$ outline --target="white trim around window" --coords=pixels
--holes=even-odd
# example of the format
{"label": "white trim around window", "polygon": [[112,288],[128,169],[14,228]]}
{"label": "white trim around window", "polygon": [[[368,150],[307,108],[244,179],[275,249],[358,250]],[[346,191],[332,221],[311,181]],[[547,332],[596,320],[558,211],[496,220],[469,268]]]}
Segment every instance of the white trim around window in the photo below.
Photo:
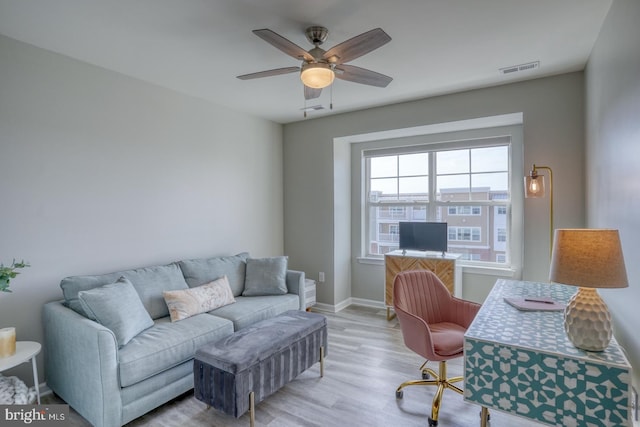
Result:
{"label": "white trim around window", "polygon": [[[474,200],[460,201],[450,201],[446,205],[444,200],[440,200],[436,203],[427,204],[429,211],[426,216],[429,220],[437,220],[433,214],[436,205],[447,206],[446,213],[454,215],[450,208],[455,207],[455,215],[466,216],[472,221],[474,217],[482,217],[478,214],[482,206],[495,206],[487,208],[506,217],[506,223],[499,227],[507,229],[506,255],[495,256],[488,262],[468,261],[470,266],[506,269],[512,271],[520,271],[522,264],[523,207],[523,194],[521,180],[523,168],[523,142],[521,124],[491,128],[485,128],[438,134],[423,135],[372,141],[353,144],[354,154],[360,152],[361,162],[361,194],[362,206],[368,206],[371,195],[367,193],[370,176],[365,175],[367,157],[375,156],[424,152],[425,150],[432,152],[480,147],[503,146],[508,143],[509,153],[508,181],[509,186],[506,200],[498,197],[486,204]],[[360,261],[369,258],[367,234],[368,230],[369,212],[363,208],[360,214]],[[479,237],[483,245],[492,244],[495,233]],[[400,203],[404,209],[412,209],[417,206],[413,200],[406,203]],[[428,170],[424,175],[435,172],[434,164],[430,162]],[[429,188],[428,194],[439,194],[435,186]],[[450,243],[474,242],[474,240],[455,240]],[[508,261],[504,263],[495,262],[504,260]],[[399,204],[394,203],[390,208]],[[468,227],[477,227],[475,224]],[[467,261],[462,261],[463,266]]]}

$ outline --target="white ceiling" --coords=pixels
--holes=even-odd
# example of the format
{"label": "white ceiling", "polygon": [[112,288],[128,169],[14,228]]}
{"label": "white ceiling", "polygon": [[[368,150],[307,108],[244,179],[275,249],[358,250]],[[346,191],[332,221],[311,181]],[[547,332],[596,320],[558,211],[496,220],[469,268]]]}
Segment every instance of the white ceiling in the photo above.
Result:
{"label": "white ceiling", "polygon": [[[252,29],[269,28],[306,49],[311,48],[304,35],[305,27],[321,24],[330,30],[324,49],[379,26],[393,38],[391,42],[349,63],[394,77],[387,89],[336,80],[333,86],[333,111],[325,110],[309,113],[310,118],[465,90],[579,70],[584,67],[612,0],[159,0],[0,0],[0,34],[83,61],[234,109],[282,123],[302,120],[305,103],[302,84],[297,73],[246,81],[238,80],[235,76],[269,69],[300,65],[298,61],[286,55],[251,33]],[[503,76],[498,69],[539,60],[540,69]],[[322,104],[328,109],[330,90],[325,89],[321,98],[307,102],[308,106]]]}

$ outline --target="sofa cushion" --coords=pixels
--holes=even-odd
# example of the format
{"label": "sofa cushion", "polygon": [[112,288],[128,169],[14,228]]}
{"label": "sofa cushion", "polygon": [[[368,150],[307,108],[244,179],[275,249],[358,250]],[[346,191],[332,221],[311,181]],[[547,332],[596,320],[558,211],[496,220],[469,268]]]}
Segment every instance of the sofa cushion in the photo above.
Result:
{"label": "sofa cushion", "polygon": [[152,327],[154,323],[142,303],[132,284],[128,279],[122,277],[114,283],[78,293],[78,298],[85,312],[89,313],[101,324],[111,330],[114,334],[119,346],[123,346],[145,329]]}
{"label": "sofa cushion", "polygon": [[168,316],[169,313],[161,292],[168,290],[184,289],[188,288],[179,266],[175,263],[166,265],[155,266],[100,275],[91,275],[67,277],[61,281],[61,286],[65,300],[65,305],[82,315],[94,319],[91,315],[85,312],[78,299],[78,292],[91,289],[113,283],[121,277],[124,277],[130,281],[138,294],[142,302],[152,319]]}
{"label": "sofa cushion", "polygon": [[242,296],[236,297],[236,303],[218,308],[208,313],[233,321],[235,331],[242,329],[256,322],[270,318],[289,310],[296,310],[300,309],[300,301],[298,295],[292,294],[284,294],[286,295],[246,297]]}
{"label": "sofa cushion", "polygon": [[171,321],[174,322],[185,319],[194,315],[206,312],[222,306],[230,304],[235,302],[227,277],[223,277],[206,284],[200,286],[182,290],[168,291],[162,293],[169,309]]}
{"label": "sofa cushion", "polygon": [[209,342],[216,341],[234,332],[233,325],[229,320],[207,314],[199,314],[177,322],[172,323],[168,316],[156,320],[153,326],[137,336],[119,350],[119,369],[120,383],[122,387],[130,386],[189,360],[193,358],[197,349]]}
{"label": "sofa cushion", "polygon": [[189,287],[199,286],[226,275],[234,296],[240,296],[244,289],[246,260],[250,255],[245,252],[232,256],[215,257],[200,259],[183,260],[178,263]]}
{"label": "sofa cushion", "polygon": [[287,293],[286,277],[287,265],[287,257],[283,257],[260,258],[261,259],[248,258],[246,263],[245,287],[242,295],[245,296],[283,295]]}

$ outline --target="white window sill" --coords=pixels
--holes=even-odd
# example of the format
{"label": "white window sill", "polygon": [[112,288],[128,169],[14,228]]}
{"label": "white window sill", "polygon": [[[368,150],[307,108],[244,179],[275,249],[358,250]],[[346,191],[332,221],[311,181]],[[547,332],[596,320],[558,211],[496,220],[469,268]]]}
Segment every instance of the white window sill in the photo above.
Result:
{"label": "white window sill", "polygon": [[[512,267],[485,266],[471,265],[466,265],[459,263],[463,273],[495,276],[504,277],[515,277],[517,270]],[[357,257],[356,259],[359,264],[377,265],[384,266],[384,258],[362,257]]]}
{"label": "white window sill", "polygon": [[384,260],[383,258],[363,257],[357,257],[356,259],[358,263],[362,264],[379,265],[384,265]]}

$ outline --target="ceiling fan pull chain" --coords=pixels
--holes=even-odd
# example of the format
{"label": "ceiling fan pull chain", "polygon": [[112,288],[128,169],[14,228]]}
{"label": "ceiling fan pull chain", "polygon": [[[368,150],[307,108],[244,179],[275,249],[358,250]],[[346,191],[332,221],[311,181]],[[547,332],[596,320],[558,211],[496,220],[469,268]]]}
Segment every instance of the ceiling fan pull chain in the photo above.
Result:
{"label": "ceiling fan pull chain", "polygon": [[[307,100],[305,96],[304,99],[303,117],[306,119],[307,117]],[[304,86],[303,87],[304,89]]]}

